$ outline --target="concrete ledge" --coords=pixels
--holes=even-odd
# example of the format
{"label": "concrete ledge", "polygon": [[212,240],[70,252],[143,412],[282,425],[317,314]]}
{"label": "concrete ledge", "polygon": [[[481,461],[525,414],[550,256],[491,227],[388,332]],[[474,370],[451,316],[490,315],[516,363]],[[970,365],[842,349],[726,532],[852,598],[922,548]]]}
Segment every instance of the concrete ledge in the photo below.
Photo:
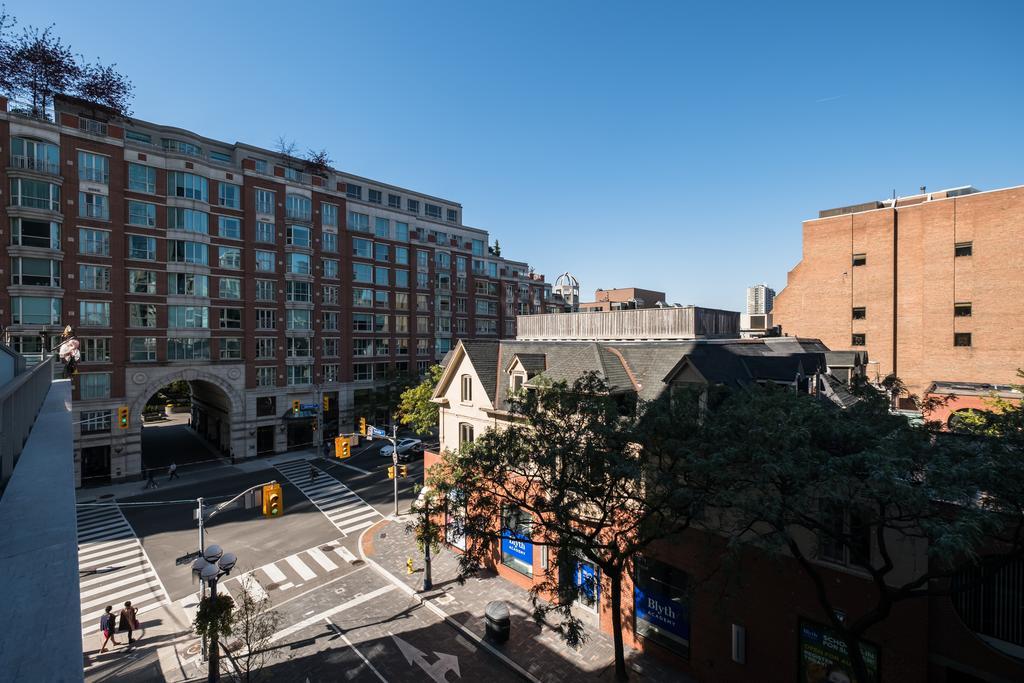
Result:
{"label": "concrete ledge", "polygon": [[8,625],[0,641],[0,660],[3,664],[3,677],[8,680],[69,682],[83,680],[83,664],[79,586],[70,382],[64,379],[52,383],[0,504],[0,574],[3,578],[3,597],[0,601],[0,623]]}

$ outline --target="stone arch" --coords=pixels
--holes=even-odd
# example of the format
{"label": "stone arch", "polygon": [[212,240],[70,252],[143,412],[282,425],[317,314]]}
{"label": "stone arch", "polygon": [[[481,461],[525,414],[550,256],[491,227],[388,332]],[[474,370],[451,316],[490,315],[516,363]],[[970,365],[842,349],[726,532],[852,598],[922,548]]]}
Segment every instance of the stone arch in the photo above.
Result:
{"label": "stone arch", "polygon": [[182,380],[190,382],[195,381],[202,381],[214,385],[227,396],[231,404],[231,416],[233,421],[237,418],[243,421],[245,416],[244,395],[238,392],[228,381],[216,374],[200,369],[187,367],[183,368],[159,368],[158,379],[149,380],[150,373],[142,372],[136,372],[134,376],[130,378],[134,385],[146,384],[143,388],[130,392],[137,395],[129,404],[132,416],[140,415],[147,401],[161,388],[174,381]]}

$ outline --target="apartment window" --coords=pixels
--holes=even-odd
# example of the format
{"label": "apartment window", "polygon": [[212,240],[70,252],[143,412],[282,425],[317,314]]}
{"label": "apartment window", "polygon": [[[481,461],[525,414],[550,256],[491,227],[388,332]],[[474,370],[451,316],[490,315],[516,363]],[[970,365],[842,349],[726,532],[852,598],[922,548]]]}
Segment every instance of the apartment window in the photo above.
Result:
{"label": "apartment window", "polygon": [[[417,339],[417,355],[430,355],[430,339]],[[426,368],[420,368],[421,372]]]}
{"label": "apartment window", "polygon": [[[324,330],[339,330],[339,314],[336,312],[322,312],[322,326]],[[361,314],[352,314],[356,316]]]}
{"label": "apartment window", "polygon": [[322,250],[325,252],[330,252],[334,253],[338,251],[337,233],[323,233],[322,238]]}
{"label": "apartment window", "polygon": [[311,262],[309,254],[291,252],[286,255],[286,272],[290,273],[310,275],[311,271]]}
{"label": "apartment window", "polygon": [[409,265],[409,252],[408,248],[402,247],[395,247],[395,258],[394,262],[398,265]]}
{"label": "apartment window", "polygon": [[409,294],[402,292],[395,292],[394,294],[395,302],[394,306],[396,309],[407,310],[409,309]]}
{"label": "apartment window", "polygon": [[954,304],[954,317],[972,317],[972,304],[969,302],[960,302]]}
{"label": "apartment window", "polygon": [[133,362],[145,362],[157,360],[156,353],[156,345],[157,341],[155,337],[132,337],[130,340],[130,360]]}
{"label": "apartment window", "polygon": [[346,183],[346,195],[351,198],[362,199],[362,186],[351,183]]}
{"label": "apartment window", "polygon": [[133,225],[147,227],[156,227],[156,205],[145,202],[130,200],[127,202],[128,208],[128,224]]}
{"label": "apartment window", "polygon": [[256,209],[258,213],[270,215],[275,215],[276,211],[276,203],[275,192],[263,189],[256,189]]}
{"label": "apartment window", "polygon": [[340,341],[337,337],[331,338],[323,338],[323,357],[339,357]]}
{"label": "apartment window", "polygon": [[372,283],[373,277],[373,267],[368,264],[358,263],[353,263],[353,282]]}
{"label": "apartment window", "polygon": [[78,375],[80,398],[83,400],[110,398],[110,373],[82,373]]}
{"label": "apartment window", "polygon": [[256,241],[266,243],[275,243],[275,228],[273,223],[257,221],[256,226]]}
{"label": "apartment window", "polygon": [[395,334],[408,334],[409,328],[409,317],[405,315],[398,315],[394,317],[395,323]]}
{"label": "apartment window", "polygon": [[209,280],[208,276],[203,274],[183,273],[170,273],[168,276],[168,294],[171,295],[204,297],[209,297]]}
{"label": "apartment window", "polygon": [[352,238],[353,250],[353,256],[362,258],[371,259],[373,258],[373,243],[368,240],[357,238]]}
{"label": "apartment window", "polygon": [[379,266],[374,268],[374,283],[378,286],[388,287],[390,283],[389,268]]}
{"label": "apartment window", "polygon": [[476,333],[482,335],[493,335],[497,334],[497,320],[476,320]]}
{"label": "apartment window", "polygon": [[205,212],[182,208],[172,207],[168,209],[168,229],[180,230],[200,234],[208,234],[208,214]]}
{"label": "apartment window", "polygon": [[308,221],[312,219],[312,203],[310,198],[300,195],[290,193],[286,195],[286,217],[290,219]]}
{"label": "apartment window", "polygon": [[370,233],[369,222],[369,215],[353,211],[348,211],[348,228],[353,231]]}
{"label": "apartment window", "polygon": [[388,193],[388,204],[389,208],[401,209],[401,197],[398,195]]}
{"label": "apartment window", "polygon": [[430,311],[429,299],[428,295],[424,294],[416,294],[416,311]]}
{"label": "apartment window", "polygon": [[241,186],[224,182],[218,182],[218,192],[219,206],[235,209],[241,209]]}
{"label": "apartment window", "polygon": [[379,290],[374,292],[375,306],[378,308],[390,308],[390,292]]}
{"label": "apartment window", "polygon": [[60,175],[59,152],[59,146],[27,138],[11,137],[11,166],[52,175]]}
{"label": "apartment window", "polygon": [[[396,355],[403,356],[409,356],[409,339],[396,339]],[[396,366],[397,369],[397,363]]]}
{"label": "apartment window", "polygon": [[420,202],[417,200],[407,199],[406,204],[406,208],[408,212],[415,213],[419,214],[419,208]]}
{"label": "apartment window", "polygon": [[219,342],[221,360],[240,360],[242,357],[241,349],[242,343],[240,338],[221,338]]}
{"label": "apartment window", "polygon": [[390,262],[390,248],[388,244],[382,243],[374,243],[374,257],[376,261]]}
{"label": "apartment window", "polygon": [[173,305],[167,307],[168,313],[168,328],[180,328],[205,329],[209,327],[209,308],[204,306],[185,306]]}
{"label": "apartment window", "polygon": [[323,367],[323,381],[326,383],[336,382],[340,380],[339,365],[337,364],[325,364]]}
{"label": "apartment window", "polygon": [[288,337],[286,347],[287,353],[287,357],[307,357],[311,356],[311,348],[310,339],[305,337]]}
{"label": "apartment window", "polygon": [[156,328],[156,306],[152,304],[129,304],[129,326],[133,328]]}
{"label": "apartment window", "polygon": [[484,254],[484,241],[479,239],[472,239],[471,242],[471,250],[473,256],[482,257]]}
{"label": "apartment window", "polygon": [[368,332],[372,331],[373,322],[373,318],[372,314],[359,313],[355,313],[352,315],[353,325],[353,332]]}
{"label": "apartment window", "polygon": [[396,287],[405,288],[409,287],[409,275],[408,271],[396,269],[394,272],[395,274],[395,283],[394,283]]}
{"label": "apartment window", "polygon": [[241,299],[241,280],[238,278],[225,278],[223,277],[219,279],[219,294],[220,298],[229,299]]}
{"label": "apartment window", "polygon": [[468,301],[465,297],[456,298],[456,313],[468,313]]}
{"label": "apartment window", "polygon": [[353,381],[368,381],[373,379],[373,368],[372,364],[367,363],[353,364]]}
{"label": "apartment window", "polygon": [[61,186],[56,184],[24,178],[12,178],[10,182],[11,192],[11,205],[53,211],[57,212],[61,211]]}
{"label": "apartment window", "polygon": [[257,359],[272,359],[276,357],[276,339],[272,337],[261,337],[256,339],[257,344],[256,351]]}
{"label": "apartment window", "polygon": [[82,347],[81,349],[83,362],[106,363],[110,361],[110,337],[86,337],[82,342]]}
{"label": "apartment window", "polygon": [[190,156],[198,157],[202,156],[202,149],[197,145],[176,139],[166,138],[161,138],[161,146],[166,150]]}
{"label": "apartment window", "polygon": [[463,318],[456,318],[456,333],[462,335],[467,334],[467,319]]}
{"label": "apartment window", "polygon": [[378,238],[388,239],[390,236],[390,219],[378,217],[375,221],[375,236]]}
{"label": "apartment window", "polygon": [[105,184],[109,184],[109,158],[105,156],[83,151],[78,151],[78,160],[79,180]]}
{"label": "apartment window", "polygon": [[459,446],[472,443],[474,440],[474,429],[472,425],[468,423],[459,423]]}
{"label": "apartment window", "polygon": [[382,202],[382,192],[378,190],[370,189],[368,191],[368,200],[370,203],[381,204]]}
{"label": "apartment window", "polygon": [[447,222],[457,222],[457,211],[454,209],[447,209]]}
{"label": "apartment window", "polygon": [[61,299],[45,297],[11,297],[12,324],[19,324],[55,325],[61,323]]}
{"label": "apartment window", "polygon": [[353,356],[371,356],[373,352],[373,339],[353,339]]}
{"label": "apartment window", "polygon": [[312,365],[290,365],[287,369],[287,381],[288,385],[306,385],[311,383],[312,379]]}
{"label": "apartment window", "polygon": [[852,319],[857,320],[861,320],[866,319],[866,307],[854,307],[852,310]]}
{"label": "apartment window", "polygon": [[851,340],[851,346],[866,346],[866,335],[862,333],[859,334],[853,334]]}
{"label": "apartment window", "polygon": [[111,429],[111,410],[103,410],[101,411],[82,411],[79,415],[80,429],[82,434],[108,433]]}
{"label": "apartment window", "polygon": [[385,314],[374,314],[374,333],[385,333],[389,332],[389,316]]}
{"label": "apartment window", "polygon": [[258,280],[256,282],[256,299],[259,301],[276,301],[276,289],[275,282],[271,280]]}
{"label": "apartment window", "polygon": [[336,204],[328,203],[322,203],[321,216],[322,226],[337,227],[338,225],[339,209]]}
{"label": "apartment window", "polygon": [[961,257],[972,256],[973,252],[973,242],[962,242],[955,244],[954,253],[955,257]]}
{"label": "apartment window", "polygon": [[823,504],[821,512],[824,531],[819,539],[818,556],[822,559],[839,564],[850,566],[868,566],[870,562],[871,540],[871,528],[866,517],[857,511],[834,504]]}
{"label": "apartment window", "polygon": [[128,190],[133,191],[151,194],[155,194],[156,190],[156,169],[148,166],[134,163],[129,163],[128,168]]}
{"label": "apartment window", "polygon": [[954,334],[954,346],[961,347],[968,347],[972,346],[972,334],[960,332]]}
{"label": "apartment window", "polygon": [[373,308],[373,294],[372,290],[363,288],[352,288],[353,302],[353,306],[358,307]]}
{"label": "apartment window", "polygon": [[866,254],[854,254],[852,258],[852,265],[855,267],[866,265]]}
{"label": "apartment window", "polygon": [[396,221],[395,226],[395,239],[399,241],[408,241],[409,237],[409,228],[408,223]]}
{"label": "apartment window", "polygon": [[233,162],[232,156],[228,153],[211,150],[208,154],[210,160],[219,163],[232,164]]}
{"label": "apartment window", "polygon": [[472,402],[472,376],[464,373],[461,377],[461,387],[460,398],[461,402],[466,403]]}
{"label": "apartment window", "polygon": [[14,257],[12,261],[12,275],[11,284],[20,285],[54,287],[59,287],[61,283],[60,268],[61,262],[56,260],[21,257]]}
{"label": "apartment window", "polygon": [[192,199],[209,203],[208,182],[206,178],[195,174],[182,172],[170,172],[167,174],[168,180],[168,196]]}
{"label": "apartment window", "polygon": [[286,244],[293,246],[308,248],[311,246],[310,233],[310,229],[306,227],[293,225],[288,225],[286,233]]}
{"label": "apartment window", "polygon": [[433,218],[440,219],[442,215],[442,211],[440,206],[428,203],[424,203],[424,212],[427,217]]}
{"label": "apartment window", "polygon": [[425,272],[417,272],[417,276],[416,280],[418,289],[430,289],[429,280],[429,273]]}
{"label": "apartment window", "polygon": [[296,182],[302,182],[303,180],[302,176],[303,176],[302,172],[298,169],[285,166],[283,170],[285,178]]}
{"label": "apartment window", "polygon": [[55,221],[44,221],[21,218],[10,218],[12,237],[12,244],[16,245],[54,249],[60,249],[60,224]]}
{"label": "apartment window", "polygon": [[339,305],[339,288],[336,286],[328,286],[326,285],[322,287],[322,303],[330,305]]}
{"label": "apartment window", "polygon": [[128,235],[128,253],[127,258],[138,260],[148,260],[152,261],[156,260],[156,239],[152,237],[148,237],[137,235]]}
{"label": "apartment window", "polygon": [[274,272],[275,268],[275,256],[274,252],[257,250],[255,253],[256,261],[256,270],[260,272]]}
{"label": "apartment window", "polygon": [[147,134],[136,131],[126,130],[125,135],[126,139],[149,145],[153,144],[151,136]]}
{"label": "apartment window", "polygon": [[421,335],[425,334],[429,334],[430,330],[430,326],[429,324],[430,318],[426,316],[417,316],[416,319],[417,323],[416,332]]}
{"label": "apartment window", "polygon": [[311,319],[313,313],[309,310],[290,309],[286,311],[287,330],[312,330],[312,325]]}
{"label": "apartment window", "polygon": [[79,192],[79,217],[103,220],[109,220],[109,201],[106,195],[84,192]]}
{"label": "apartment window", "polygon": [[157,275],[155,271],[141,270],[128,270],[128,292],[132,294],[156,294],[156,281]]}
{"label": "apartment window", "polygon": [[383,339],[378,339],[374,340],[374,353],[378,356],[386,356],[390,355],[389,340],[385,338]]}
{"label": "apartment window", "polygon": [[435,253],[435,262],[438,269],[450,269],[451,263],[450,254],[447,252],[439,251]]}
{"label": "apartment window", "polygon": [[430,254],[428,251],[421,250],[417,250],[417,269],[422,270],[429,270]]}
{"label": "apartment window", "polygon": [[238,248],[220,246],[219,249],[218,263],[221,268],[239,269],[242,267],[241,262],[241,250]]}
{"label": "apartment window", "polygon": [[258,387],[272,387],[276,385],[276,368],[272,366],[267,367],[256,367],[256,382]]}
{"label": "apartment window", "polygon": [[103,266],[83,264],[79,266],[79,290],[100,291],[106,292],[110,291],[110,268]]}
{"label": "apartment window", "polygon": [[257,329],[270,330],[276,329],[276,311],[273,309],[256,309],[256,325]]}
{"label": "apartment window", "polygon": [[292,281],[286,282],[286,301],[308,303],[312,302],[311,287],[310,283],[306,282]]}
{"label": "apartment window", "polygon": [[168,360],[210,360],[210,348],[209,339],[205,338],[168,338],[167,343],[168,354],[167,354]]}
{"label": "apartment window", "polygon": [[208,249],[207,245],[203,243],[181,240],[168,240],[168,262],[189,263],[199,265],[208,265]]}
{"label": "apartment window", "polygon": [[241,221],[239,218],[224,216],[218,216],[218,236],[233,239],[241,239]]}

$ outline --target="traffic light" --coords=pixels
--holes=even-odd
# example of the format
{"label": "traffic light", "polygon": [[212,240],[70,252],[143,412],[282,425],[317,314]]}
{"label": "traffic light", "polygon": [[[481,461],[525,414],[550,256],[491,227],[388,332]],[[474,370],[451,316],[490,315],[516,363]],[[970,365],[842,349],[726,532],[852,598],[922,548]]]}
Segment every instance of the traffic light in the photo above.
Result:
{"label": "traffic light", "polygon": [[335,449],[336,457],[343,459],[351,457],[351,446],[348,437],[342,437],[340,436],[335,439]]}
{"label": "traffic light", "polygon": [[300,410],[300,401],[296,400],[295,399],[292,403],[292,407],[293,415],[296,416],[299,414]]}
{"label": "traffic light", "polygon": [[280,484],[274,483],[262,485],[262,512],[265,517],[279,517],[283,512],[283,504],[281,488]]}
{"label": "traffic light", "polygon": [[118,409],[118,425],[120,429],[128,429],[129,427],[130,421],[129,417],[130,413],[128,406],[120,406]]}
{"label": "traffic light", "polygon": [[367,433],[367,425],[365,417],[360,417],[359,422],[360,426],[359,427],[359,433],[365,437]]}
{"label": "traffic light", "polygon": [[330,405],[330,396],[326,394],[323,396],[322,403],[323,408],[324,412],[329,411]]}
{"label": "traffic light", "polygon": [[394,467],[393,465],[388,467],[388,478],[391,479],[395,479],[396,472],[395,471],[395,465]]}
{"label": "traffic light", "polygon": [[408,476],[408,465],[399,465],[399,473],[402,478],[404,478]]}

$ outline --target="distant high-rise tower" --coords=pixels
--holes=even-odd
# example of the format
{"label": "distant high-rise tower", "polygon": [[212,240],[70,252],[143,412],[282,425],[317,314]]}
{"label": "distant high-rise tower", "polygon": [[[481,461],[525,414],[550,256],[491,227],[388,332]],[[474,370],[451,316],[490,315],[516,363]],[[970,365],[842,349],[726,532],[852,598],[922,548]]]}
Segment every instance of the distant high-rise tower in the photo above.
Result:
{"label": "distant high-rise tower", "polygon": [[579,283],[576,277],[569,272],[565,272],[557,277],[552,290],[554,294],[560,295],[568,306],[571,312],[576,312],[579,308]]}
{"label": "distant high-rise tower", "polygon": [[747,297],[746,314],[762,314],[771,313],[776,292],[765,284],[759,284],[747,288]]}

